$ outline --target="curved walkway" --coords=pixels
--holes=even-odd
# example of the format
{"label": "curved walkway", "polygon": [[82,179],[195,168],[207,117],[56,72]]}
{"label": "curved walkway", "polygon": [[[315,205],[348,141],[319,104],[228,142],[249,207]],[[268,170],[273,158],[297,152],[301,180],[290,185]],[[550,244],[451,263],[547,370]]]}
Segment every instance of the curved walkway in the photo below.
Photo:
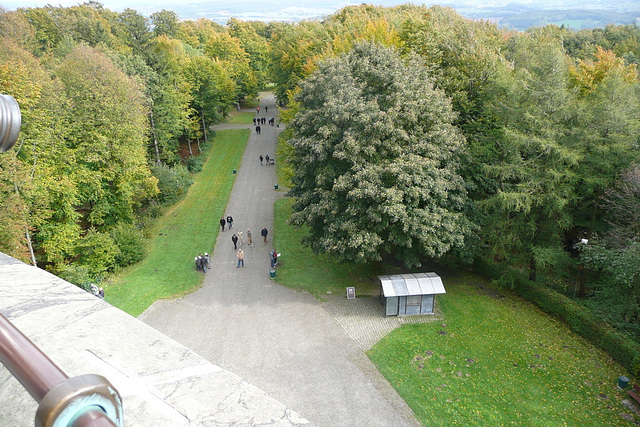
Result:
{"label": "curved walkway", "polygon": [[[419,425],[408,407],[381,375],[362,351],[395,326],[391,325],[375,331],[372,337],[359,341],[353,337],[367,330],[361,322],[355,327],[335,319],[351,317],[349,311],[327,310],[311,295],[281,286],[269,279],[269,251],[272,245],[261,242],[260,229],[265,226],[272,233],[274,201],[284,193],[273,188],[276,181],[275,167],[261,166],[258,158],[260,154],[274,157],[277,137],[282,127],[263,125],[261,134],[251,133],[228,205],[228,212],[235,218],[232,231],[252,229],[255,247],[247,247],[245,238],[245,268],[237,268],[230,231],[220,232],[212,257],[212,269],[207,273],[202,289],[183,298],[155,303],[138,318],[188,347],[215,364],[240,376],[301,415],[317,426],[414,426]],[[262,94],[260,116],[272,117],[277,110],[274,98],[269,94]],[[383,317],[368,324],[379,325]],[[265,106],[271,113],[264,114]]]}

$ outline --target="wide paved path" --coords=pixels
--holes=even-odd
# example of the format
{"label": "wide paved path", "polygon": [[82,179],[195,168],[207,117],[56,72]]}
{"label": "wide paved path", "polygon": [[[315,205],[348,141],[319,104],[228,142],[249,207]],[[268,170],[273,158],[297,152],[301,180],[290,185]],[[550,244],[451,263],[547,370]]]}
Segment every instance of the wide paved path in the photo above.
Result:
{"label": "wide paved path", "polygon": [[[274,200],[283,196],[283,191],[273,189],[276,182],[275,167],[259,165],[259,154],[275,156],[277,134],[283,129],[266,124],[259,136],[252,131],[227,209],[234,218],[233,231],[251,229],[256,246],[247,248],[245,236],[245,268],[236,269],[236,258],[229,230],[219,234],[212,257],[212,268],[206,275],[203,288],[183,298],[157,302],[141,315],[140,319],[198,353],[213,363],[238,375],[309,420],[313,425],[330,427],[343,426],[418,426],[410,410],[379,373],[357,344],[322,306],[310,295],[281,286],[269,278],[269,252],[271,245]],[[277,110],[274,98],[269,94],[261,94],[261,116],[272,117]],[[265,246],[259,234],[262,227],[269,229],[269,241]]]}

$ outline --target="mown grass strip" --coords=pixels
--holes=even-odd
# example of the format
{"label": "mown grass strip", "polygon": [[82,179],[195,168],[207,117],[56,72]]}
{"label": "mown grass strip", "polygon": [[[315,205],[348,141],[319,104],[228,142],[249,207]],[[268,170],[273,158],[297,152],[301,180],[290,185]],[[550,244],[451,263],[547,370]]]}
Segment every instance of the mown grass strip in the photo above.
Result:
{"label": "mown grass strip", "polygon": [[158,219],[152,230],[152,237],[149,243],[147,257],[115,279],[114,284],[106,287],[106,301],[134,316],[138,316],[158,299],[170,298],[193,291],[202,283],[203,275],[195,270],[194,258],[197,254],[207,252],[211,253],[220,228],[218,222],[225,212],[235,177],[232,171],[239,167],[250,132],[243,129],[218,131],[206,162],[184,200]]}
{"label": "mown grass strip", "polygon": [[606,354],[569,330],[567,326],[546,315],[527,302],[502,291],[496,290],[478,277],[458,275],[443,278],[448,293],[437,297],[445,320],[440,322],[405,325],[391,333],[369,351],[368,355],[411,408],[423,425],[599,425],[626,425],[620,414],[632,415],[620,402],[627,395],[615,386],[617,378],[626,371]]}
{"label": "mown grass strip", "polygon": [[235,111],[231,112],[226,122],[230,124],[240,124],[253,125],[253,119],[256,115],[252,112],[241,111],[239,112]]}
{"label": "mown grass strip", "polygon": [[291,215],[293,199],[287,198],[276,201],[274,211],[274,246],[282,255],[280,262],[277,281],[285,286],[306,291],[319,298],[329,293],[346,294],[346,286],[356,286],[357,295],[375,295],[379,294],[377,278],[379,266],[375,264],[364,265],[360,264],[345,264],[334,261],[328,256],[317,256],[311,250],[300,243],[304,229],[296,229],[286,224]]}

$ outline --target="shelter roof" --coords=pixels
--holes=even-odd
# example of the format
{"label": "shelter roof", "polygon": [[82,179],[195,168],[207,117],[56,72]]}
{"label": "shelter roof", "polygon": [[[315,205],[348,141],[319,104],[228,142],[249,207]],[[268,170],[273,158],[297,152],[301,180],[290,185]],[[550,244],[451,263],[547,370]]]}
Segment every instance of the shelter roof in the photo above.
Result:
{"label": "shelter roof", "polygon": [[442,294],[446,293],[444,286],[441,279],[436,273],[429,272],[423,273],[415,273],[395,275],[382,275],[378,277],[381,283],[384,296],[389,297],[420,295]]}

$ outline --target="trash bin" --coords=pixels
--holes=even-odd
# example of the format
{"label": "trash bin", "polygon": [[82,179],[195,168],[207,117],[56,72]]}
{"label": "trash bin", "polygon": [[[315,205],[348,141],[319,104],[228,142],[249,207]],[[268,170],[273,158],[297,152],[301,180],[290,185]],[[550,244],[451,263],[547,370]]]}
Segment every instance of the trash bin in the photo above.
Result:
{"label": "trash bin", "polygon": [[237,170],[235,169],[233,169],[233,174],[236,174]]}
{"label": "trash bin", "polygon": [[618,379],[618,387],[621,387],[619,388],[624,389],[628,387],[629,383],[629,378],[628,378],[625,376],[620,376]]}
{"label": "trash bin", "polygon": [[276,271],[275,269],[271,269],[270,272],[270,279],[276,279]]}
{"label": "trash bin", "polygon": [[279,186],[278,184],[275,184],[274,187],[275,190],[278,190]]}

